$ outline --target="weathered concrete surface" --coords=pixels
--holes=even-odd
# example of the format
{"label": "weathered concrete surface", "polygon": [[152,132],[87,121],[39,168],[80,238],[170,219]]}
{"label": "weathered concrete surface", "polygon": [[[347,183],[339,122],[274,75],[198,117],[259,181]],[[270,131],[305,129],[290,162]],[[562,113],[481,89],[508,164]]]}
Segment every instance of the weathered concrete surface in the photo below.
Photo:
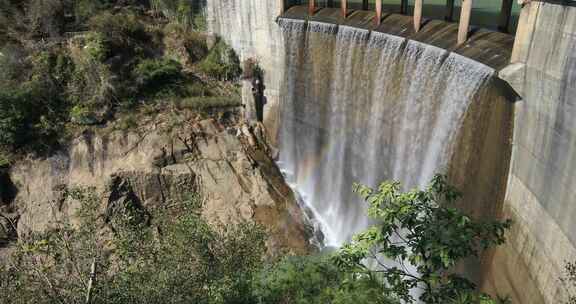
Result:
{"label": "weathered concrete surface", "polygon": [[21,235],[31,231],[43,231],[52,227],[56,219],[73,219],[77,204],[63,199],[63,190],[77,186],[94,186],[103,194],[105,209],[124,196],[137,201],[144,209],[166,204],[186,193],[201,193],[204,201],[203,212],[208,221],[231,223],[247,220],[262,224],[270,234],[268,246],[273,254],[284,250],[304,254],[309,248],[308,233],[304,218],[290,188],[284,183],[281,173],[266,152],[267,146],[253,135],[247,127],[225,126],[213,120],[199,121],[185,114],[162,114],[156,118],[148,117],[141,120],[138,128],[132,131],[108,130],[87,131],[71,143],[68,149],[46,159],[31,159],[19,162],[11,168],[10,176],[19,191],[14,203],[19,214],[18,230]]}
{"label": "weathered concrete surface", "polygon": [[[281,32],[279,28],[275,23],[276,19],[281,12],[282,0],[209,0],[207,4],[207,16],[209,30],[220,37],[234,48],[239,54],[242,61],[251,58],[256,59],[264,72],[265,95],[267,99],[264,116],[266,126],[270,134],[276,134],[278,117],[279,92],[283,73],[284,51]],[[249,106],[254,101],[250,90],[251,86],[249,82],[243,82],[243,103]],[[274,142],[274,136],[270,139]]]}
{"label": "weathered concrete surface", "polygon": [[512,160],[505,205],[505,216],[511,218],[515,223],[507,245],[495,251],[492,266],[488,272],[485,288],[495,293],[511,295],[515,303],[564,303],[569,294],[576,294],[560,281],[565,263],[576,259],[576,173],[576,93],[576,8],[532,1],[523,8],[512,60],[514,64],[499,76],[507,79],[523,98],[515,106],[516,113]]}

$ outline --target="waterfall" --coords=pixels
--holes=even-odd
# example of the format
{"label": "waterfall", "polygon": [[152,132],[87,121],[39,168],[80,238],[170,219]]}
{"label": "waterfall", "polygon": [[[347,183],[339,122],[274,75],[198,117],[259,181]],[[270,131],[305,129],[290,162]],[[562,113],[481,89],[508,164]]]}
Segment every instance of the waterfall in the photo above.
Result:
{"label": "waterfall", "polygon": [[312,213],[323,233],[325,246],[340,246],[354,234],[366,228],[370,223],[366,215],[366,206],[352,192],[352,183],[359,182],[372,186],[389,179],[399,180],[408,188],[421,187],[427,184],[435,173],[446,172],[467,110],[481,89],[495,73],[492,69],[456,54],[431,46],[382,33],[316,22],[280,19],[279,24],[283,34],[285,46],[285,75],[281,91],[280,109],[281,123],[278,136],[280,151],[279,165],[285,173],[287,180],[300,195]]}

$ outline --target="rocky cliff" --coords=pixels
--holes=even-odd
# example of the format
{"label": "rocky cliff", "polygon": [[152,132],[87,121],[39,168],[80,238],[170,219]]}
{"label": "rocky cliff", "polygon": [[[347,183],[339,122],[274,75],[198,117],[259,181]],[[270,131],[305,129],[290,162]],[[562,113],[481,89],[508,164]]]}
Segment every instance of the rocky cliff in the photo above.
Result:
{"label": "rocky cliff", "polygon": [[232,223],[244,220],[254,221],[263,225],[269,233],[268,247],[272,253],[286,252],[303,253],[309,250],[308,232],[299,207],[290,189],[284,182],[282,175],[267,153],[267,148],[260,125],[254,131],[246,125],[228,124],[211,119],[201,120],[190,113],[165,113],[157,116],[143,116],[138,125],[130,130],[116,130],[113,125],[102,129],[88,129],[72,141],[68,148],[46,159],[27,159],[14,165],[8,174],[3,176],[2,187],[12,182],[17,190],[16,195],[2,195],[12,202],[4,208],[18,215],[17,229],[19,234],[49,229],[56,219],[72,218],[76,205],[63,199],[63,192],[70,187],[81,186],[93,186],[103,194],[102,209],[108,208],[124,200],[135,201],[145,208],[166,204],[186,193],[195,192],[201,193],[204,200],[203,214],[210,221]]}

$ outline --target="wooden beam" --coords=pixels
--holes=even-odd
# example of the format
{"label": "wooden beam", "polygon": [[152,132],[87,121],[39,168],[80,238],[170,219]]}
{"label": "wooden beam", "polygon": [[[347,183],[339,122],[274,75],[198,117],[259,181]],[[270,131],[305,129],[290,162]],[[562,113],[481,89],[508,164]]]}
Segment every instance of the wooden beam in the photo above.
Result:
{"label": "wooden beam", "polygon": [[341,0],[341,14],[343,18],[346,18],[347,16],[348,8],[347,4],[347,0]]}
{"label": "wooden beam", "polygon": [[422,14],[423,4],[423,0],[415,0],[414,13],[413,19],[414,23],[414,28],[415,32],[419,32],[421,27],[422,21]]}
{"label": "wooden beam", "polygon": [[362,10],[368,10],[369,8],[369,0],[363,0],[362,5]]}
{"label": "wooden beam", "polygon": [[473,0],[463,0],[462,3],[460,21],[459,25],[458,40],[458,45],[465,43],[468,38],[468,35],[471,15]]}
{"label": "wooden beam", "polygon": [[315,12],[316,7],[315,6],[315,0],[309,0],[309,4],[308,11],[309,16],[313,16]]}
{"label": "wooden beam", "polygon": [[501,32],[508,33],[512,10],[513,4],[513,0],[503,0],[499,19],[499,23],[498,28]]}
{"label": "wooden beam", "polygon": [[445,21],[452,22],[453,20],[454,12],[455,0],[447,0],[446,9]]}
{"label": "wooden beam", "polygon": [[401,14],[407,15],[408,13],[408,0],[401,0],[401,9],[400,7]]}
{"label": "wooden beam", "polygon": [[376,25],[380,25],[382,18],[382,0],[376,0],[375,7],[376,14],[375,17],[375,23]]}

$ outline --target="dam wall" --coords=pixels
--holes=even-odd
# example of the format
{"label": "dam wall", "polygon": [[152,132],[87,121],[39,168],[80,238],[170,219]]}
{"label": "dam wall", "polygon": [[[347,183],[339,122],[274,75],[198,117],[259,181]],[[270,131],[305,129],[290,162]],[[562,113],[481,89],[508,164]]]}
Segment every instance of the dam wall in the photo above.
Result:
{"label": "dam wall", "polygon": [[[211,32],[218,36],[234,48],[242,61],[251,58],[256,59],[264,72],[264,84],[266,88],[264,94],[267,100],[264,115],[264,121],[271,134],[276,134],[276,128],[280,86],[283,74],[284,50],[280,29],[275,22],[282,10],[283,1],[255,0],[207,0],[206,12],[208,27]],[[244,81],[242,90],[243,102],[246,105],[249,119],[255,119],[255,115],[251,109],[253,109],[253,97],[251,93],[251,85],[250,81]]]}
{"label": "dam wall", "polygon": [[485,288],[496,293],[511,295],[515,303],[531,304],[542,303],[565,303],[569,294],[576,294],[560,280],[566,262],[576,260],[576,57],[576,7],[564,6],[541,2],[532,2],[525,5],[521,13],[519,28],[510,67],[501,72],[501,77],[506,78],[521,96],[521,100],[515,103],[515,122],[512,159],[505,203],[504,215],[515,222],[506,245],[496,251]]}

